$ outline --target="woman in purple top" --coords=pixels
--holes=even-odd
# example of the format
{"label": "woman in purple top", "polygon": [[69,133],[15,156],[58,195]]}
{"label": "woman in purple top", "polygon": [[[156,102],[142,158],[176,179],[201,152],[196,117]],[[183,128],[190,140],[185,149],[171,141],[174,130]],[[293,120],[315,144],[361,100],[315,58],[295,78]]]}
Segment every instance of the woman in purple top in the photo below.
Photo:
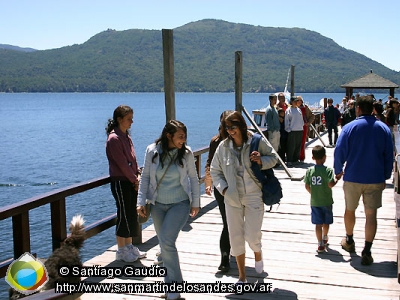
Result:
{"label": "woman in purple top", "polygon": [[138,230],[138,224],[136,211],[137,197],[137,193],[139,185],[140,173],[132,140],[129,133],[129,130],[133,121],[133,109],[125,105],[120,105],[114,111],[113,118],[108,120],[106,130],[108,137],[106,145],[106,153],[109,164],[109,170],[111,181],[111,191],[116,202],[117,210],[116,236],[118,248],[116,255],[116,260],[122,260],[126,262],[132,262],[138,259],[146,256],[146,252],[141,252],[138,248],[132,245],[132,238]]}

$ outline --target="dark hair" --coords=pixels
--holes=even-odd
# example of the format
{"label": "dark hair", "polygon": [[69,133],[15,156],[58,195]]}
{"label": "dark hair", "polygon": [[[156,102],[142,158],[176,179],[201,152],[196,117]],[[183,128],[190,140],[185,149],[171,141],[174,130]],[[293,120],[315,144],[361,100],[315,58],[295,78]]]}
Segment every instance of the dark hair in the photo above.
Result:
{"label": "dark hair", "polygon": [[126,105],[120,105],[114,110],[113,117],[113,118],[108,120],[107,124],[105,129],[108,136],[110,134],[112,130],[113,130],[120,125],[118,123],[118,118],[122,118],[129,114],[129,113],[133,113],[133,109],[130,107]]}
{"label": "dark hair", "polygon": [[324,147],[320,145],[316,145],[318,146],[313,147],[312,152],[312,154],[315,160],[319,160],[324,158],[323,157],[326,155],[326,151]]}
{"label": "dark hair", "polygon": [[[240,132],[241,132],[244,143],[246,143],[248,139],[247,132],[247,125],[244,118],[240,112],[236,111],[232,111],[232,112],[228,114],[222,122],[223,129],[224,128],[226,128],[227,124],[227,123],[231,123],[233,125],[237,125],[239,128]],[[230,137],[231,136],[227,137],[230,138]]]}
{"label": "dark hair", "polygon": [[368,95],[366,96],[362,96],[358,98],[356,102],[356,106],[360,108],[362,114],[365,115],[371,115],[373,111],[373,105],[374,99],[372,96]]}
{"label": "dark hair", "polygon": [[381,103],[377,101],[373,102],[373,107],[378,115],[384,114],[383,113],[383,107],[382,103]]}
{"label": "dark hair", "polygon": [[398,104],[399,103],[397,99],[395,98],[391,98],[388,103],[388,107],[393,108],[393,104],[396,103]]}
{"label": "dark hair", "polygon": [[223,124],[223,120],[230,114],[234,112],[233,110],[225,110],[225,111],[221,113],[220,118],[219,132],[218,135],[219,136],[221,141],[225,139],[229,136],[226,130],[224,125]]}
{"label": "dark hair", "polygon": [[274,99],[274,98],[278,98],[277,97],[275,94],[271,94],[270,93],[269,98],[270,101]]}
{"label": "dark hair", "polygon": [[332,98],[328,98],[327,103],[333,103],[333,99]]}
{"label": "dark hair", "polygon": [[[173,137],[176,132],[180,129],[182,129],[187,137],[187,129],[185,125],[181,122],[177,120],[170,120],[164,127],[160,137],[154,142],[157,144],[161,144],[161,147],[162,151],[160,155],[160,160],[162,168],[164,166],[164,162],[169,150],[169,140],[167,135],[168,133]],[[181,167],[183,167],[183,163],[182,160],[184,156],[187,149],[186,147],[186,143],[184,143],[182,147],[183,148],[178,149],[178,154],[176,158],[176,160]],[[152,160],[153,164],[155,159],[158,156],[158,152],[153,156]]]}

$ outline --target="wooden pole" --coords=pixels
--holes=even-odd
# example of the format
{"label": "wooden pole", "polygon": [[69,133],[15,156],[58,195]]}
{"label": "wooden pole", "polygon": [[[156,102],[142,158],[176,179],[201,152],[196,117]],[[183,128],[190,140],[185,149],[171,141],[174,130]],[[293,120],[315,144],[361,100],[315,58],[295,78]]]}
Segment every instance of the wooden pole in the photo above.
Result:
{"label": "wooden pole", "polygon": [[59,201],[50,202],[51,214],[52,241],[53,251],[59,248],[61,243],[67,236],[67,232],[66,227],[67,229],[66,218],[66,198],[64,197],[59,199]]}
{"label": "wooden pole", "polygon": [[390,96],[394,97],[395,96],[394,93],[395,89],[394,88],[390,88]]}
{"label": "wooden pole", "polygon": [[236,51],[235,54],[235,110],[241,112],[242,110],[242,51]]}
{"label": "wooden pole", "polygon": [[30,243],[30,237],[29,216],[29,212],[23,212],[19,214],[12,217],[13,234],[14,252],[14,259],[16,259],[26,252],[31,252]]}
{"label": "wooden pole", "polygon": [[294,82],[295,74],[295,65],[291,65],[291,87],[290,91],[291,93],[291,97],[293,97],[295,93],[295,80]]}
{"label": "wooden pole", "polygon": [[166,122],[173,119],[176,119],[175,103],[174,80],[174,63],[173,40],[173,30],[167,29],[162,29],[163,51],[164,73],[164,84],[165,100]]}

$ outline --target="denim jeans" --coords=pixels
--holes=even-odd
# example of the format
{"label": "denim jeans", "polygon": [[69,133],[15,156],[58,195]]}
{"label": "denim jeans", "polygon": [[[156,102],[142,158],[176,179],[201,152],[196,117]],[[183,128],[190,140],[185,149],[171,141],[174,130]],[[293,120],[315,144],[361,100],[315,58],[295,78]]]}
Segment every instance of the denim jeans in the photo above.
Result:
{"label": "denim jeans", "polygon": [[172,204],[162,204],[157,202],[151,209],[151,214],[159,242],[164,267],[167,269],[167,274],[164,279],[164,283],[183,282],[182,272],[180,266],[178,253],[175,245],[178,237],[179,233],[186,223],[188,219],[190,211],[190,200],[185,200],[180,202]]}

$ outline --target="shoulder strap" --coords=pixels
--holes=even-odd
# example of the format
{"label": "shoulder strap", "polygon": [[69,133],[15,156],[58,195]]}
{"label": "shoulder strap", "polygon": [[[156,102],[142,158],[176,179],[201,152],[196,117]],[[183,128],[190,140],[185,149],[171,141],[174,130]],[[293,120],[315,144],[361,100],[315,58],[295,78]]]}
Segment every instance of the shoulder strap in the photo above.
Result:
{"label": "shoulder strap", "polygon": [[250,153],[252,153],[254,151],[258,151],[259,144],[261,137],[261,135],[257,133],[254,133],[252,137],[252,139],[250,145]]}
{"label": "shoulder strap", "polygon": [[165,175],[169,168],[172,163],[172,161],[176,158],[174,157],[176,156],[172,157],[165,171],[160,179],[160,180],[157,185],[155,191],[157,191],[159,186],[160,186],[161,183]]}
{"label": "shoulder strap", "polygon": [[[259,143],[260,143],[261,135],[257,133],[254,133],[250,144],[250,154],[254,151],[258,151]],[[258,180],[262,183],[264,177],[259,166],[256,162],[251,162],[251,169]]]}

